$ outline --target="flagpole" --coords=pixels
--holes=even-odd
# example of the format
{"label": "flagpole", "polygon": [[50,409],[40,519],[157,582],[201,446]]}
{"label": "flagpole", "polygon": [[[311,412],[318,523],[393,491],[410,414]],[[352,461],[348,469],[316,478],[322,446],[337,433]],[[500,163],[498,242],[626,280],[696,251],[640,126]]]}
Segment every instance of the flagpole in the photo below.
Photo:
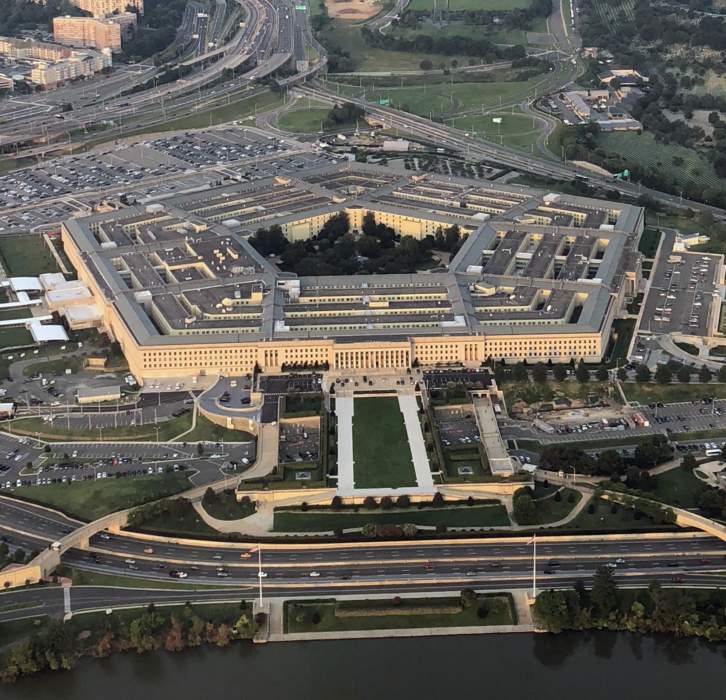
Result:
{"label": "flagpole", "polygon": [[533,536],[533,560],[532,583],[532,597],[534,601],[536,598],[536,564],[537,560],[536,535],[535,533]]}
{"label": "flagpole", "polygon": [[258,576],[259,598],[259,604],[261,608],[263,604],[263,584],[262,582],[263,578],[262,574],[261,551],[261,545],[258,544]]}

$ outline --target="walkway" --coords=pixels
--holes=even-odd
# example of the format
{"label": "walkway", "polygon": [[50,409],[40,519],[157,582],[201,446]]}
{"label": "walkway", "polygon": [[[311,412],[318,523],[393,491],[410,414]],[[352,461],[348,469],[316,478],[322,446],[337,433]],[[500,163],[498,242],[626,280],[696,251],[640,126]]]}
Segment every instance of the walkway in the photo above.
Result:
{"label": "walkway", "polygon": [[338,490],[343,493],[348,494],[353,492],[355,488],[354,477],[353,430],[354,400],[352,396],[336,396],[335,411],[337,418],[338,444]]}
{"label": "walkway", "polygon": [[403,416],[416,475],[417,486],[421,489],[428,489],[433,493],[435,489],[427,454],[426,447],[418,415],[418,405],[415,394],[398,394],[399,407]]}

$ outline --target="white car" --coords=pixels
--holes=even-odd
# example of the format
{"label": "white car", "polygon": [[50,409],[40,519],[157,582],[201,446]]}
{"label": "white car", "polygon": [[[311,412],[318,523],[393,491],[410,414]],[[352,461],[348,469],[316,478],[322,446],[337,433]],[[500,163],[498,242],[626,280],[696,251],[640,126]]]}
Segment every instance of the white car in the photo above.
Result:
{"label": "white car", "polygon": [[309,573],[310,578],[311,577],[320,577],[320,572],[316,571],[313,571]]}

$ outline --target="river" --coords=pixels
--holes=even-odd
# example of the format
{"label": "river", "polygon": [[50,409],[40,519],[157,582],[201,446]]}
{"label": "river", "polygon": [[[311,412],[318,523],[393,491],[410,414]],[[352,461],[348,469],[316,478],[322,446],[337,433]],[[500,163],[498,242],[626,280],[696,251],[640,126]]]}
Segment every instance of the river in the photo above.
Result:
{"label": "river", "polygon": [[119,655],[107,660],[86,660],[70,673],[49,673],[0,688],[1,700],[131,700],[150,698],[157,700],[215,700],[225,698],[260,700],[351,700],[483,698],[490,700],[630,700],[667,700],[692,696],[717,697],[724,691],[726,676],[726,645],[715,646],[693,639],[656,638],[603,632],[596,634],[531,635],[527,634],[270,644],[265,646],[237,645],[221,650],[208,648],[175,654]]}

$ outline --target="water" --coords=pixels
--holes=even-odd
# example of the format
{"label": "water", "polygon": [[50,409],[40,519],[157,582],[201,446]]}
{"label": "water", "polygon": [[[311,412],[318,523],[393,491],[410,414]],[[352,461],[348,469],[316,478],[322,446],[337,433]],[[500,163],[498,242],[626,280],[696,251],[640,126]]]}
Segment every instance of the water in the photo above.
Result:
{"label": "water", "polygon": [[270,644],[263,647],[244,644],[221,650],[208,648],[175,654],[119,655],[107,660],[86,660],[70,673],[43,674],[0,689],[1,700],[107,700],[166,699],[305,700],[420,700],[457,698],[563,700],[667,700],[692,696],[722,697],[726,675],[726,645],[709,645],[701,641],[607,633],[587,635],[502,635]]}

